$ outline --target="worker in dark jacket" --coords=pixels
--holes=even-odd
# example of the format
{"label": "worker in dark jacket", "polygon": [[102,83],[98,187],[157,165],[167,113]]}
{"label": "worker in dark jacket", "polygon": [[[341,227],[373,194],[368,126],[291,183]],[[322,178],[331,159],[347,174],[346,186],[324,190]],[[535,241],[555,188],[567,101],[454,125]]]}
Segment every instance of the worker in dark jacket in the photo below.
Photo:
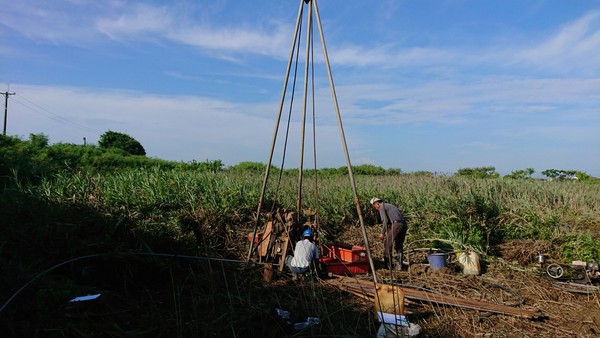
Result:
{"label": "worker in dark jacket", "polygon": [[397,269],[403,269],[403,246],[408,227],[404,216],[397,206],[388,203],[384,203],[382,199],[375,197],[373,197],[370,202],[379,213],[382,223],[382,228],[381,233],[379,236],[380,239],[385,239],[384,248],[384,263],[386,267],[391,267],[390,264],[392,261],[392,246],[396,249],[397,260],[395,265]]}

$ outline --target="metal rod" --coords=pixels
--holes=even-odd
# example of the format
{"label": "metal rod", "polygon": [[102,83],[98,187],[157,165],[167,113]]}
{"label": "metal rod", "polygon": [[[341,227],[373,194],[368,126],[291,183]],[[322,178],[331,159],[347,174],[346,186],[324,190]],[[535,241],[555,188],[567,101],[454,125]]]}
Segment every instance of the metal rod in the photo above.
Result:
{"label": "metal rod", "polygon": [[354,195],[355,203],[364,240],[366,250],[373,276],[374,282],[377,283],[377,277],[371,253],[367,234],[363,218],[359,199],[353,174],[352,167],[349,155],[343,127],[337,98],[326,47],[324,36],[317,4],[317,0],[312,0],[315,15],[319,30],[324,56],[324,58],[328,74],[332,96],[337,117],[340,134],[344,150],[351,187]]}
{"label": "metal rod", "polygon": [[302,189],[303,173],[304,151],[306,127],[307,102],[308,94],[308,83],[310,64],[311,35],[312,29],[312,7],[308,6],[308,10],[307,21],[306,50],[305,65],[303,102],[301,132],[300,153],[299,164],[298,185],[297,208],[297,215],[299,220],[302,207]]}
{"label": "metal rod", "polygon": [[291,48],[284,82],[281,96],[277,119],[272,139],[269,158],[266,168],[257,210],[255,217],[255,221],[252,238],[247,258],[247,262],[250,261],[254,247],[254,239],[256,236],[257,229],[263,202],[272,161],[281,117],[285,98],[286,90],[288,83],[290,71],[293,59],[298,32],[301,22],[304,0],[300,0],[294,36]]}

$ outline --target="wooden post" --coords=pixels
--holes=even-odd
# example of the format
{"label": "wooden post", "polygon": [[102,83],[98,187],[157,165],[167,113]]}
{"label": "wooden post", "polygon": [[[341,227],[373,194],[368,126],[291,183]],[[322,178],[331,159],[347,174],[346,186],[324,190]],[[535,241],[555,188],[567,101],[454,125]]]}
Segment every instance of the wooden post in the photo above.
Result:
{"label": "wooden post", "polygon": [[286,258],[289,245],[289,235],[286,234],[285,237],[282,247],[282,249],[279,266],[279,271],[282,272],[285,266],[285,258]]}

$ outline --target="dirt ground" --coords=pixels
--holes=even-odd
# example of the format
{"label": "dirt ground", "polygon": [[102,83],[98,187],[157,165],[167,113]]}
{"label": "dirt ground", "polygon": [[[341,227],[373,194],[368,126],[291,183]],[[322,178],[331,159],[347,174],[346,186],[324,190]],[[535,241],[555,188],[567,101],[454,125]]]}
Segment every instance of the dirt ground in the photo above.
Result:
{"label": "dirt ground", "polygon": [[[533,320],[507,315],[495,314],[456,307],[427,303],[406,302],[407,315],[410,321],[421,326],[423,337],[600,337],[600,298],[599,283],[594,283],[596,287],[582,289],[573,284],[559,283],[548,276],[537,260],[539,252],[549,252],[548,243],[526,240],[520,240],[494,248],[495,257],[483,257],[481,261],[481,274],[476,276],[466,275],[451,253],[448,257],[446,267],[434,272],[427,262],[427,252],[420,250],[409,251],[410,266],[407,271],[394,271],[392,275],[388,269],[377,269],[379,281],[393,281],[405,287],[412,287],[445,295],[540,311],[542,316]],[[370,251],[377,253],[383,250],[381,241],[373,240]],[[361,238],[359,233],[354,234],[348,233],[342,241],[346,242]],[[374,253],[374,260],[381,259]]]}

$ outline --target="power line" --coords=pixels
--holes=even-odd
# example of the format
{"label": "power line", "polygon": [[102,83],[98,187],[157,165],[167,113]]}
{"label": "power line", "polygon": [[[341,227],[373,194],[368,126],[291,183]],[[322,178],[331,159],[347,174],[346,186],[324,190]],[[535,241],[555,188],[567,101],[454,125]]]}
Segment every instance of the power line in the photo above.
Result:
{"label": "power line", "polygon": [[[88,130],[90,131],[101,132],[98,130],[78,123],[70,120],[52,112],[29,99],[28,99],[22,95],[19,95],[19,98],[14,101],[34,112],[44,116],[54,121],[84,130]],[[22,99],[28,103],[21,102],[19,99]]]}
{"label": "power line", "polygon": [[7,91],[3,93],[0,93],[5,96],[5,105],[4,116],[4,120],[3,135],[6,135],[7,115],[7,111],[8,99],[10,95],[15,95],[15,91],[11,93]]}

